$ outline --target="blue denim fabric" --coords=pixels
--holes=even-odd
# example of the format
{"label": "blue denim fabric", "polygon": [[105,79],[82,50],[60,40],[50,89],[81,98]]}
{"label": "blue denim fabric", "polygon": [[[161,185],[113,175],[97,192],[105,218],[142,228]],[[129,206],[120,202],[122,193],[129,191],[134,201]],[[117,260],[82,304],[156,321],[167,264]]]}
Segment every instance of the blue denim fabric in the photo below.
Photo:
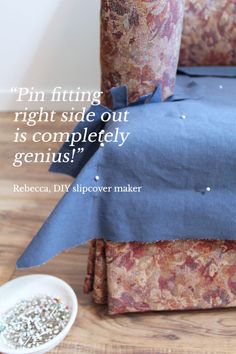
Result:
{"label": "blue denim fabric", "polygon": [[[96,107],[97,123],[95,127],[114,133],[117,127],[131,133],[125,144],[121,147],[114,143],[105,143],[104,147],[86,145],[84,157],[79,156],[74,165],[68,164],[62,165],[54,164],[50,170],[66,173],[76,177],[69,192],[65,194],[31,243],[17,262],[18,267],[29,267],[42,264],[66,249],[77,246],[93,238],[100,237],[114,241],[125,242],[131,241],[148,242],[191,238],[196,239],[223,239],[236,240],[236,67],[224,69],[220,68],[209,68],[210,75],[204,68],[182,68],[181,75],[177,76],[175,95],[164,103],[155,103],[148,99],[151,103],[129,106],[129,121],[125,123],[108,122],[103,128],[100,124],[99,115],[105,107]],[[129,185],[142,187],[141,192],[92,192],[83,195],[75,191],[81,186],[112,187]],[[122,107],[126,99],[125,88],[117,101],[117,107]],[[124,112],[126,107],[118,109]],[[62,151],[69,147],[64,145]],[[80,125],[75,129],[81,129]]]}

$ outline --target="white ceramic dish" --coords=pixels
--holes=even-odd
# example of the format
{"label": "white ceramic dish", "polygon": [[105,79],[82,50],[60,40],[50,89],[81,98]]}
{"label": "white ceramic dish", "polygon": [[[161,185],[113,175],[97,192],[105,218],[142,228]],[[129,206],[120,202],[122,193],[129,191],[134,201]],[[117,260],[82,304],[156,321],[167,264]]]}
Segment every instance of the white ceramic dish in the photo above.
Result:
{"label": "white ceramic dish", "polygon": [[7,283],[0,287],[0,315],[4,313],[22,299],[25,299],[40,295],[46,295],[60,298],[63,303],[69,305],[70,317],[68,324],[66,326],[55,338],[44,344],[35,348],[27,349],[13,349],[8,346],[0,334],[0,352],[4,354],[41,354],[46,353],[56,346],[65,338],[74,322],[78,311],[78,305],[76,295],[70,286],[60,279],[49,275],[29,275],[17,278]]}

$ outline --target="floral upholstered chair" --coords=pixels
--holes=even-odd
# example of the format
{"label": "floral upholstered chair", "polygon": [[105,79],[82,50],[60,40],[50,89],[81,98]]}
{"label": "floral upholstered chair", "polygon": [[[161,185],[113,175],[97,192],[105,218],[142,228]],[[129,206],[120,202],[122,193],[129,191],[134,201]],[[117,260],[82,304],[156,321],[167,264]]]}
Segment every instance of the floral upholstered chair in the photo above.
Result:
{"label": "floral upholstered chair", "polygon": [[[182,29],[183,2],[174,0],[152,1],[131,0],[127,1],[117,0],[103,0],[102,4],[101,19],[101,43],[102,89],[105,93],[105,102],[110,103],[109,92],[111,87],[124,84],[128,85],[130,96],[130,102],[153,90],[157,83],[161,83],[163,87],[163,100],[173,94],[176,70],[178,61],[180,66],[236,66],[236,0],[186,0],[183,25]],[[91,242],[88,263],[88,271],[85,281],[85,292],[93,291],[94,302],[107,305],[110,314],[156,310],[203,309],[217,307],[229,307],[236,306],[236,241],[224,240],[193,240],[189,234],[189,240],[177,240],[152,243],[129,242],[119,243],[103,240],[95,240]],[[180,31],[182,31],[181,48],[179,58]]]}

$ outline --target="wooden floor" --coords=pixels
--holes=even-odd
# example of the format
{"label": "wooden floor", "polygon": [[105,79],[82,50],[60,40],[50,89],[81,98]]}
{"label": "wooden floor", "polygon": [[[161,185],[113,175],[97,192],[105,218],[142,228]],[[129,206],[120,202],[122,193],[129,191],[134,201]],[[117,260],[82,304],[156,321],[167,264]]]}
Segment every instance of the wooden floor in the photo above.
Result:
{"label": "wooden floor", "polygon": [[[42,267],[21,271],[15,271],[15,262],[62,194],[12,193],[13,184],[44,185],[51,185],[55,183],[69,183],[71,178],[47,173],[47,165],[25,165],[20,168],[11,167],[14,154],[17,150],[34,151],[38,148],[35,144],[17,144],[12,142],[14,129],[18,127],[24,129],[23,124],[17,126],[13,122],[13,114],[0,114],[0,154],[1,158],[0,173],[0,281],[1,285],[10,279],[26,274],[37,273],[45,273],[57,276],[67,281],[74,289],[78,296],[79,310],[75,325],[68,336],[61,345],[51,352],[55,354],[95,353],[100,354],[168,354],[236,354],[236,310],[225,310],[136,314],[111,317],[107,316],[105,307],[92,305],[90,296],[84,295],[82,289],[86,265],[87,247],[83,246],[60,255],[50,262]],[[52,131],[59,127],[54,125],[50,127],[46,123],[42,123],[38,129],[42,131]],[[26,130],[33,131],[34,127]],[[41,149],[46,150],[46,145]]]}

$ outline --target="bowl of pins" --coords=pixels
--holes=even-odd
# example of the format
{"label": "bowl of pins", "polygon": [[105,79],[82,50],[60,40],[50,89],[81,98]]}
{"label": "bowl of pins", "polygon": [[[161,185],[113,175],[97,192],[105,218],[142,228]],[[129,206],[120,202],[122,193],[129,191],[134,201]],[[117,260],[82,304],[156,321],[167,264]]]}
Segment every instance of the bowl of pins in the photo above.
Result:
{"label": "bowl of pins", "polygon": [[29,354],[34,353],[41,354],[46,353],[55,347],[63,340],[70,330],[76,318],[78,307],[76,295],[70,286],[59,278],[47,275],[29,275],[14,279],[0,287],[0,352],[4,354]]}

